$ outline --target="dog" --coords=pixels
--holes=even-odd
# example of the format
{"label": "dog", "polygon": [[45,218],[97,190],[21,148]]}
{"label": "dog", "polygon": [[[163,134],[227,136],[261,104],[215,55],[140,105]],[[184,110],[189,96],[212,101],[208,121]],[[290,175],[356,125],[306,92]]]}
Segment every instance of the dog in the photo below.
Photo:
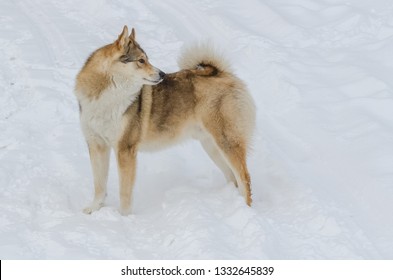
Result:
{"label": "dog", "polygon": [[132,209],[132,194],[136,170],[137,152],[141,150],[155,150],[174,144],[185,138],[193,138],[199,140],[204,149],[213,161],[222,171],[228,181],[233,182],[239,189],[247,205],[252,206],[251,185],[246,159],[255,123],[255,108],[254,103],[244,83],[232,73],[228,62],[210,47],[199,44],[186,50],[179,59],[179,65],[182,70],[178,72],[167,74],[150,64],[147,54],[136,41],[134,27],[129,35],[128,27],[124,26],[123,30],[116,40],[92,53],[76,77],[75,92],[79,105],[81,127],[88,147],[94,180],[94,198],[91,204],[84,209],[84,213],[89,214],[100,209],[105,202],[110,153],[112,148],[116,155],[118,169],[120,190],[120,214],[129,215]]}

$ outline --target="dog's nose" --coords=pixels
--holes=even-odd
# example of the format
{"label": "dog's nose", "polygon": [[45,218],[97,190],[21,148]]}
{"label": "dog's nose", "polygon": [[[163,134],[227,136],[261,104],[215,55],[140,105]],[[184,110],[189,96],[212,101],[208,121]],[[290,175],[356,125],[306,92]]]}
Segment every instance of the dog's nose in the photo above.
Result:
{"label": "dog's nose", "polygon": [[159,75],[162,80],[164,78],[166,74],[164,72],[160,70]]}

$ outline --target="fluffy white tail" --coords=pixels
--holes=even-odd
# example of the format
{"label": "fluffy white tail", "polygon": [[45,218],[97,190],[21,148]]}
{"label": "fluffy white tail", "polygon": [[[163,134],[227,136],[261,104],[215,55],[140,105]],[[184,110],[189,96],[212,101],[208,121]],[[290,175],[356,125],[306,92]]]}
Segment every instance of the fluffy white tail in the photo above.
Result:
{"label": "fluffy white tail", "polygon": [[184,48],[184,49],[178,60],[178,64],[181,69],[194,69],[200,66],[211,66],[215,68],[221,72],[231,72],[230,62],[223,56],[222,52],[210,44],[206,43],[200,43]]}

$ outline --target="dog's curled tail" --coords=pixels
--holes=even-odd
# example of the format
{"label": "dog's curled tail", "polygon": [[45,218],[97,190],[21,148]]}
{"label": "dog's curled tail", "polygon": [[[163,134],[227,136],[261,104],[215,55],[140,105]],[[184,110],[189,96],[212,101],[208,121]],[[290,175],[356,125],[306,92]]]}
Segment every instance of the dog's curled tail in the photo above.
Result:
{"label": "dog's curled tail", "polygon": [[185,48],[184,49],[178,60],[178,64],[181,69],[186,69],[195,70],[198,75],[205,76],[215,76],[222,72],[231,72],[230,62],[226,59],[218,49],[210,44],[206,43],[199,43]]}

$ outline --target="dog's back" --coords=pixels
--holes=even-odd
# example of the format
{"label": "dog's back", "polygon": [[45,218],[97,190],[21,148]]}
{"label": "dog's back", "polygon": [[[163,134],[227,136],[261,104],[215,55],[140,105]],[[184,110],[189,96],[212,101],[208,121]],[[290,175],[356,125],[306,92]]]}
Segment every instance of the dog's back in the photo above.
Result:
{"label": "dog's back", "polygon": [[233,74],[228,62],[213,49],[205,45],[195,45],[194,47],[186,49],[180,57],[178,64],[183,70],[174,73],[168,74],[160,84],[151,87],[152,93],[152,103],[149,127],[146,140],[162,138],[179,138],[183,135],[188,136],[191,132],[192,136],[197,139],[200,126],[205,128],[213,123],[217,123],[228,128],[233,128],[229,132],[242,136],[245,146],[249,144],[255,124],[255,108],[254,103],[244,83]]}

